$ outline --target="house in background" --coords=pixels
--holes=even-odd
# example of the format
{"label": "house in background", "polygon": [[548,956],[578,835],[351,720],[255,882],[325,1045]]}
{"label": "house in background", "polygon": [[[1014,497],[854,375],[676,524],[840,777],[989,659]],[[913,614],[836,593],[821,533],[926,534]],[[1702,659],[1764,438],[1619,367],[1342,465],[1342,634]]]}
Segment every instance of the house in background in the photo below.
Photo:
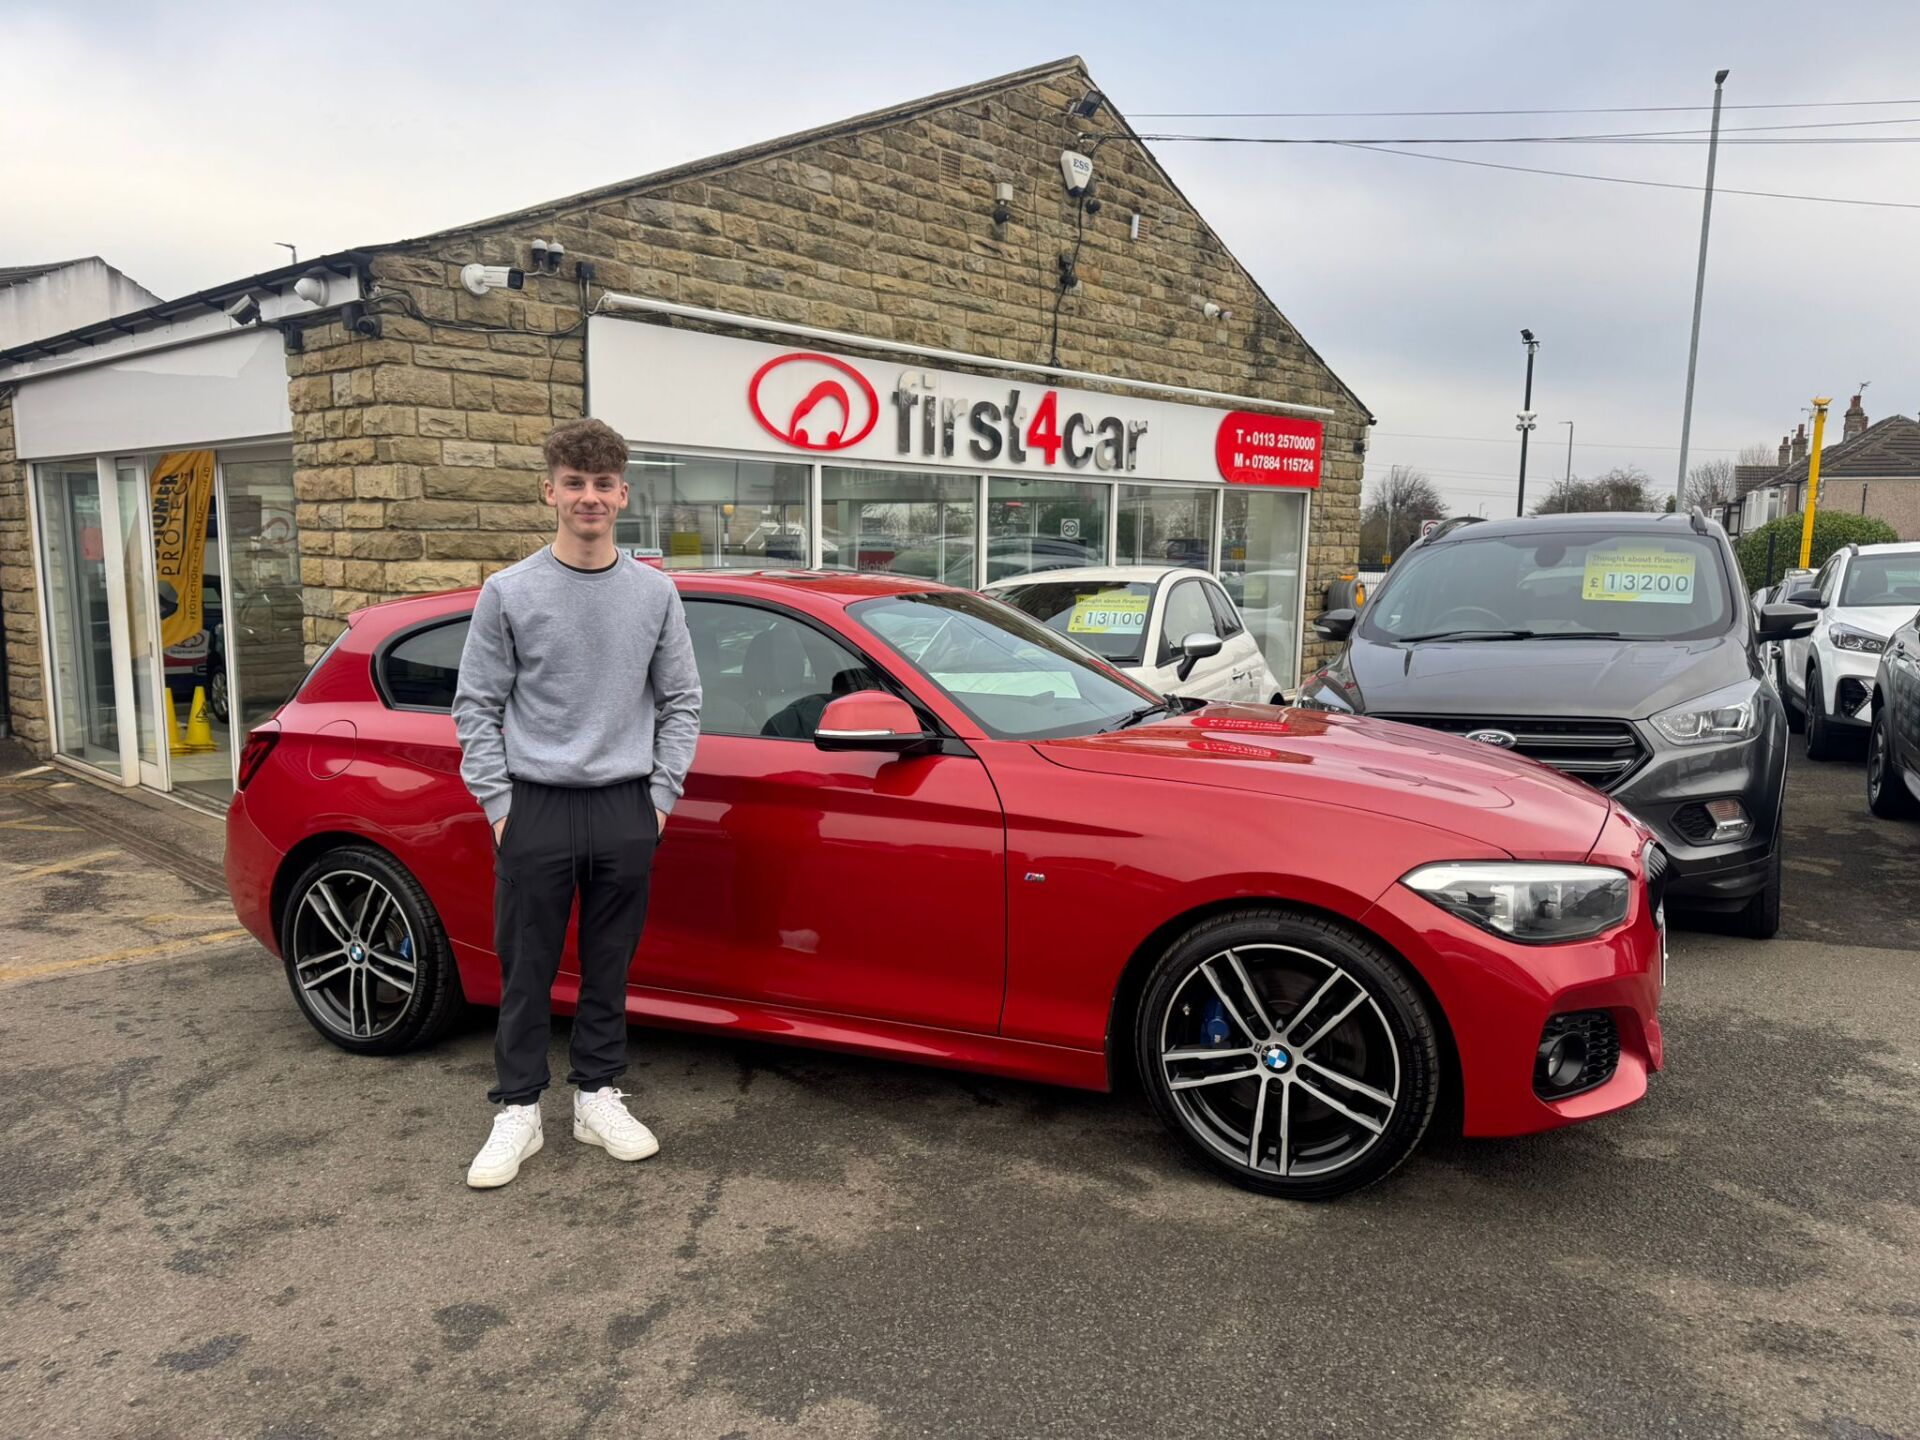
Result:
{"label": "house in background", "polygon": [[[1840,442],[1826,446],[1821,457],[1818,509],[1878,517],[1892,526],[1901,540],[1920,540],[1920,422],[1898,413],[1871,424],[1856,393],[1842,419]],[[1736,474],[1736,497],[1720,509],[1719,517],[1731,535],[1742,534],[1783,515],[1798,514],[1804,509],[1810,464],[1806,427],[1802,424],[1792,439],[1783,438],[1777,467],[1740,467]]]}
{"label": "house in background", "polygon": [[162,299],[96,256],[50,263],[0,267],[0,350],[8,350],[159,304]]}

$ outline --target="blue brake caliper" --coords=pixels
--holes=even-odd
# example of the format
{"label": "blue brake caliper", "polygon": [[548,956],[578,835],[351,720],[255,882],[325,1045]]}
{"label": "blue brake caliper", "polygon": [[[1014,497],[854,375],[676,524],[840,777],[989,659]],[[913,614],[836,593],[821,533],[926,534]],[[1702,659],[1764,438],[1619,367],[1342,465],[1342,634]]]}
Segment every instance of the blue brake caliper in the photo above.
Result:
{"label": "blue brake caliper", "polygon": [[411,935],[404,935],[398,951],[402,959],[411,961],[413,957]]}
{"label": "blue brake caliper", "polygon": [[1208,1044],[1217,1046],[1226,1044],[1232,1036],[1224,1005],[1217,997],[1208,1002],[1203,1015],[1202,1034]]}

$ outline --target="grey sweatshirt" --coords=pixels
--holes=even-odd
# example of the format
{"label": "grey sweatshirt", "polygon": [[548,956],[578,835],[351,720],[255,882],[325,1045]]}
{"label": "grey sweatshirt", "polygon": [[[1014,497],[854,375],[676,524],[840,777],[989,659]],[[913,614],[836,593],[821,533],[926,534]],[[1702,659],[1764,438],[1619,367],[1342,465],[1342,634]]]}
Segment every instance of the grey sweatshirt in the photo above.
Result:
{"label": "grey sweatshirt", "polygon": [[491,823],[506,817],[511,806],[511,778],[561,786],[600,786],[651,774],[650,791],[655,807],[669,812],[682,791],[697,743],[701,689],[682,603],[671,580],[662,572],[622,557],[607,571],[585,572],[567,567],[547,547],[485,581],[465,642],[452,712],[462,752],[461,776]]}

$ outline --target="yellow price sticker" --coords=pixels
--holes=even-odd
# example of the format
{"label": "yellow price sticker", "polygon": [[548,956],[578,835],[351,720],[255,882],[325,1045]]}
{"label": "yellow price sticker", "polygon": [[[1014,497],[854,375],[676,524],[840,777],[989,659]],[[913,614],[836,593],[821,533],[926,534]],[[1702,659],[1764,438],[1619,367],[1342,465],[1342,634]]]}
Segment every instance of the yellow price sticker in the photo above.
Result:
{"label": "yellow price sticker", "polygon": [[1083,597],[1076,602],[1069,618],[1068,634],[1139,634],[1145,632],[1150,596],[1133,594],[1123,590],[1114,590]]}
{"label": "yellow price sticker", "polygon": [[1696,557],[1693,553],[1641,546],[1622,546],[1588,553],[1583,573],[1582,598],[1589,601],[1688,604],[1695,598]]}

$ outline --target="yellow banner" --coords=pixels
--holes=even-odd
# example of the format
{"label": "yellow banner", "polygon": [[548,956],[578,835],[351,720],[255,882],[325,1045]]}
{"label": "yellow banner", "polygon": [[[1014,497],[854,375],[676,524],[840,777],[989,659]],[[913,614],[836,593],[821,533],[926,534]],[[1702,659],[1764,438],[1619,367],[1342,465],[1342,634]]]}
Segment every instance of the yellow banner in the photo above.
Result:
{"label": "yellow banner", "polygon": [[1693,600],[1697,561],[1692,553],[1671,551],[1657,546],[1618,545],[1610,549],[1589,551],[1583,571],[1582,599],[1593,601],[1686,604]]}
{"label": "yellow banner", "polygon": [[165,454],[149,473],[155,553],[155,580],[160,592],[163,612],[170,592],[176,604],[171,613],[162,613],[161,648],[171,648],[197,635],[205,628],[202,599],[207,521],[212,495],[215,463],[213,450]]}
{"label": "yellow banner", "polygon": [[1132,594],[1125,590],[1109,590],[1078,599],[1069,617],[1068,632],[1072,634],[1138,634],[1145,630],[1151,596]]}

